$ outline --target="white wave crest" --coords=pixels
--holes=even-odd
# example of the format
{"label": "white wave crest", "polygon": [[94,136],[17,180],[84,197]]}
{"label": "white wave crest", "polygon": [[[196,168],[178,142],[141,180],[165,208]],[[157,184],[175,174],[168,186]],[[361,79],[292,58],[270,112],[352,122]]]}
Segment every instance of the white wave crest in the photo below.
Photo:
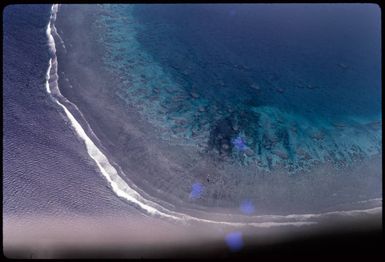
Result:
{"label": "white wave crest", "polygon": [[48,40],[49,49],[52,55],[56,55],[56,48],[54,39],[51,33],[52,29],[51,23],[52,24],[56,19],[56,14],[58,10],[58,6],[57,4],[53,4],[51,8],[51,13],[49,22],[47,26],[46,33]]}
{"label": "white wave crest", "polygon": [[66,52],[66,47],[64,42],[59,33],[58,33],[56,28],[54,24],[52,26],[52,30],[55,35],[59,40],[65,52]]}
{"label": "white wave crest", "polygon": [[46,80],[45,87],[46,85],[46,90],[50,95],[51,91],[49,85],[50,73],[52,65],[51,63],[52,59],[50,57],[49,62],[49,64],[46,75]]}

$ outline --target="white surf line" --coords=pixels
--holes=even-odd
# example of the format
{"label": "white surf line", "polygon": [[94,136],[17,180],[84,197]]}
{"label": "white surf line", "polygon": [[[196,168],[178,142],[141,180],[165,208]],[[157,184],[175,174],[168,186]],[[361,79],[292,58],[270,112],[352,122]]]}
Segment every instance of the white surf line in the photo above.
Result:
{"label": "white surf line", "polygon": [[167,217],[177,219],[179,218],[160,211],[146,203],[146,201],[135,191],[128,186],[123,179],[121,179],[116,170],[109,162],[107,158],[97,147],[93,142],[87,135],[84,130],[79,123],[68,109],[62,104],[57,100],[55,102],[62,107],[79,137],[82,138],[85,143],[87,151],[92,159],[94,160],[102,174],[107,180],[111,186],[114,192],[120,197],[124,198],[129,201],[138,205],[147,212],[151,214],[156,214]]}
{"label": "white surf line", "polygon": [[54,24],[52,24],[52,29],[54,30],[52,30],[58,38],[62,46],[65,51],[66,52],[67,52],[65,44],[63,40],[57,31],[57,30]]}
{"label": "white surf line", "polygon": [[294,215],[296,214],[285,216],[288,218],[295,218],[298,220],[304,220],[314,218],[318,218],[330,216],[334,215],[345,216],[354,216],[360,214],[370,214],[372,215],[377,214],[381,214],[382,212],[382,207],[377,207],[368,209],[361,210],[357,210],[339,211],[334,211],[316,214],[306,214]]}
{"label": "white surf line", "polygon": [[[80,124],[71,113],[56,97],[69,101],[59,93],[57,78],[55,81],[55,88],[57,92],[53,93],[49,84],[50,77],[50,73],[53,63],[56,67],[55,74],[57,77],[57,66],[55,42],[51,32],[51,25],[56,19],[56,14],[58,10],[58,5],[56,4],[51,7],[51,16],[46,31],[51,52],[53,57],[49,61],[49,66],[46,78],[46,85],[47,93],[51,95],[52,99],[62,108],[70,121],[72,126],[78,135],[84,141],[88,153],[97,165],[100,171],[110,184],[112,189],[118,196],[138,205],[143,210],[153,215],[159,215],[164,217],[182,221],[191,220],[199,222],[203,222],[228,225],[233,226],[244,226],[248,225],[258,227],[286,226],[288,225],[297,226],[310,225],[318,223],[311,221],[305,222],[305,220],[322,216],[328,214],[341,214],[339,211],[322,214],[308,214],[288,215],[284,216],[280,215],[268,215],[248,217],[249,218],[291,219],[296,219],[301,221],[285,222],[236,222],[216,221],[207,219],[203,219],[165,209],[159,205],[142,197],[139,193],[130,187],[119,175],[117,171],[105,156],[88,136]],[[362,210],[342,211],[343,214],[354,214],[367,212],[372,213],[382,209],[381,207],[367,210]]]}
{"label": "white surf line", "polygon": [[52,59],[50,57],[49,62],[49,64],[46,75],[46,82],[45,84],[47,93],[51,94],[51,89],[50,91],[49,85],[50,73],[52,65],[51,63]]}
{"label": "white surf line", "polygon": [[49,49],[50,51],[52,56],[56,55],[56,48],[54,39],[51,33],[51,22],[54,22],[56,19],[56,14],[58,10],[58,6],[57,4],[53,4],[51,8],[51,13],[49,22],[47,26],[46,33],[48,40]]}
{"label": "white surf line", "polygon": [[357,203],[361,203],[376,202],[382,202],[383,199],[381,198],[372,198],[374,199],[362,200],[357,202]]}

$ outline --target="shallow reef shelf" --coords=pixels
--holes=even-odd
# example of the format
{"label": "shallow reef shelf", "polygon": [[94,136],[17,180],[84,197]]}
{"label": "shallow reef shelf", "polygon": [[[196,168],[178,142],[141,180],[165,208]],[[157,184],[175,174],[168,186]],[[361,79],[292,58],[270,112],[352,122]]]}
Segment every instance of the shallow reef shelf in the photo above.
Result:
{"label": "shallow reef shelf", "polygon": [[[136,107],[146,119],[163,130],[161,137],[171,143],[197,146],[203,152],[217,154],[222,161],[234,161],[242,165],[254,163],[258,169],[271,170],[277,167],[284,167],[290,173],[306,170],[320,163],[329,162],[339,168],[374,155],[382,153],[381,142],[381,114],[374,118],[359,118],[353,114],[333,117],[326,113],[311,109],[305,101],[301,104],[290,102],[296,92],[304,93],[315,92],[326,96],[329,91],[320,85],[293,78],[284,82],[278,75],[271,71],[261,72],[267,76],[258,83],[249,80],[246,75],[254,70],[251,66],[243,64],[233,64],[225,59],[214,66],[222,69],[214,72],[206,85],[193,82],[196,78],[194,69],[196,65],[210,67],[210,56],[204,63],[193,55],[189,58],[182,56],[177,63],[172,62],[167,69],[149,54],[138,40],[145,26],[135,19],[132,6],[117,7],[113,6],[103,6],[103,13],[94,25],[102,33],[98,39],[105,47],[107,51],[103,59],[106,69],[118,77],[120,85],[116,89],[116,95],[129,104]],[[230,68],[245,75],[246,81],[240,80],[238,95],[233,95],[234,86],[228,83],[224,74]],[[171,25],[159,24],[158,29],[149,40],[156,41],[156,34],[160,34]],[[277,104],[260,103],[263,97],[271,95],[277,99]],[[346,70],[346,65],[340,63],[339,68]],[[171,56],[179,56],[177,51]],[[168,57],[163,57],[164,62]],[[175,50],[181,47],[175,46]]]}

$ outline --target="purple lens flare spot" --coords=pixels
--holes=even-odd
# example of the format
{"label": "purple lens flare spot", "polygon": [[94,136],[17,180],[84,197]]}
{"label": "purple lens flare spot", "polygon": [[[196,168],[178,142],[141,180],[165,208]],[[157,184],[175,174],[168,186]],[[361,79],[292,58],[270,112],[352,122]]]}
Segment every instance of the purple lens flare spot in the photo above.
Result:
{"label": "purple lens flare spot", "polygon": [[254,205],[251,200],[245,200],[241,203],[240,208],[241,212],[245,214],[250,215],[254,213],[255,212],[255,208]]}
{"label": "purple lens flare spot", "polygon": [[201,183],[197,182],[192,185],[192,189],[190,195],[190,199],[196,199],[200,198],[201,194],[202,196],[203,190],[203,185]]}
{"label": "purple lens flare spot", "polygon": [[238,136],[238,137],[232,140],[232,142],[235,148],[241,151],[243,151],[247,149],[247,147],[245,143],[245,140],[240,136]]}
{"label": "purple lens flare spot", "polygon": [[235,232],[231,232],[226,235],[225,240],[227,245],[232,252],[236,252],[241,250],[242,249],[244,245],[242,237],[242,233],[238,231],[233,231]]}

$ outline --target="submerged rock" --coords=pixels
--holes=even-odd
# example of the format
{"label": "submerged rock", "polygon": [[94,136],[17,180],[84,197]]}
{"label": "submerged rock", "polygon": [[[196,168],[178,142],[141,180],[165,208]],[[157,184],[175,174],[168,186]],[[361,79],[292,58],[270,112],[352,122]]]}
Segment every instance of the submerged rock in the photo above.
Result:
{"label": "submerged rock", "polygon": [[347,126],[343,123],[339,122],[334,122],[332,125],[337,128],[341,129],[346,127]]}
{"label": "submerged rock", "polygon": [[222,148],[225,150],[227,150],[231,147],[226,143],[223,143],[225,144],[222,144]]}
{"label": "submerged rock", "polygon": [[346,64],[342,63],[338,63],[338,66],[343,69],[347,69],[348,67]]}
{"label": "submerged rock", "polygon": [[197,137],[199,134],[200,133],[199,130],[194,129],[191,131],[192,137]]}
{"label": "submerged rock", "polygon": [[275,133],[274,135],[269,135],[268,137],[270,141],[274,144],[278,143],[280,140],[279,135],[278,137]]}
{"label": "submerged rock", "polygon": [[296,152],[299,157],[300,158],[304,160],[308,160],[312,158],[311,157],[310,154],[303,149],[304,148],[300,148],[296,150]]}
{"label": "submerged rock", "polygon": [[192,92],[191,91],[190,96],[195,99],[200,97],[200,95],[194,92]]}
{"label": "submerged rock", "polygon": [[176,102],[180,102],[186,99],[185,98],[185,97],[181,95],[176,95],[178,96],[174,96],[172,99],[172,101]]}
{"label": "submerged rock", "polygon": [[319,87],[314,85],[308,84],[307,87],[309,89],[315,89]]}
{"label": "submerged rock", "polygon": [[188,120],[182,117],[172,117],[172,118],[176,124],[180,125],[184,125],[187,124],[188,121],[186,121]]}
{"label": "submerged rock", "polygon": [[157,96],[151,96],[147,98],[149,99],[148,100],[152,102],[156,100],[157,100]]}
{"label": "submerged rock", "polygon": [[316,132],[312,134],[311,133],[311,138],[317,140],[323,140],[325,138],[325,134],[323,132],[319,131],[320,132]]}
{"label": "submerged rock", "polygon": [[[210,132],[209,140],[208,144],[211,150],[212,149],[216,149],[220,152],[224,144],[230,145],[231,141],[231,139],[235,136],[235,132],[232,128],[232,123],[230,118],[225,118],[216,123],[212,128]],[[231,151],[231,147],[229,145],[228,151]]]}
{"label": "submerged rock", "polygon": [[199,112],[205,112],[206,110],[206,108],[202,106],[201,105],[198,109]]}
{"label": "submerged rock", "polygon": [[174,134],[178,134],[184,132],[185,130],[185,128],[181,127],[173,127],[172,130]]}
{"label": "submerged rock", "polygon": [[177,90],[174,88],[168,87],[164,89],[166,90],[166,92],[170,94],[174,94]]}
{"label": "submerged rock", "polygon": [[379,121],[374,121],[376,122],[372,122],[366,125],[368,126],[368,127],[375,131],[377,131],[381,129],[382,123]]}
{"label": "submerged rock", "polygon": [[264,134],[262,138],[262,147],[267,150],[270,150],[272,148],[273,144],[273,143],[269,137],[265,134]]}
{"label": "submerged rock", "polygon": [[244,151],[246,155],[250,157],[254,155],[253,149],[252,151],[251,149],[247,147]]}
{"label": "submerged rock", "polygon": [[255,83],[254,83],[250,85],[250,87],[258,91],[261,89],[259,85]]}
{"label": "submerged rock", "polygon": [[276,155],[282,159],[287,160],[289,156],[288,155],[287,153],[281,150],[273,150],[272,153]]}

